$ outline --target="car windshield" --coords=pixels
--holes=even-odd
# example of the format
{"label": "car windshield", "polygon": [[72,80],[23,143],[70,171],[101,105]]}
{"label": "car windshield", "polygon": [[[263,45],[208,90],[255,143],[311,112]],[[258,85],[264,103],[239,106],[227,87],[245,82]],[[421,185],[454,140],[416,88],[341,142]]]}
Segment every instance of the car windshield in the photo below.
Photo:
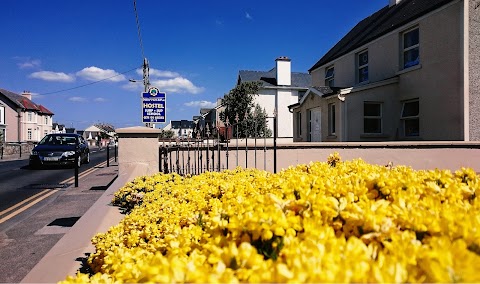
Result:
{"label": "car windshield", "polygon": [[51,135],[47,135],[38,143],[41,145],[76,145],[76,137],[69,136]]}

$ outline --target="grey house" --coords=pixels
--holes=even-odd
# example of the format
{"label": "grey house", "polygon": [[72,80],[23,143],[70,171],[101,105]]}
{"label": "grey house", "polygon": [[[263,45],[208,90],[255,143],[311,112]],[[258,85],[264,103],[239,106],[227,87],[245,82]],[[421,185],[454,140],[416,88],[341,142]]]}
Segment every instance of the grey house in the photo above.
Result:
{"label": "grey house", "polygon": [[294,113],[294,141],[382,141],[405,140],[480,140],[480,58],[479,54],[480,40],[480,0],[390,0],[385,7],[361,21],[310,68],[313,84],[301,101],[289,107]]}

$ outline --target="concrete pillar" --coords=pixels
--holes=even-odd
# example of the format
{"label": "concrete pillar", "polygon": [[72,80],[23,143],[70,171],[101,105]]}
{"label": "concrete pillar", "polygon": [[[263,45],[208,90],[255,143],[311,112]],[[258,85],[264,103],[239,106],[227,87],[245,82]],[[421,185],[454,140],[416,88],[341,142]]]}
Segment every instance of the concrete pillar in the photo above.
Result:
{"label": "concrete pillar", "polygon": [[158,140],[161,130],[153,128],[139,126],[137,127],[132,127],[116,129],[116,133],[118,134],[118,146],[119,152],[118,156],[119,170],[120,175],[128,173],[134,176],[151,175],[158,172],[159,168],[159,147]]}

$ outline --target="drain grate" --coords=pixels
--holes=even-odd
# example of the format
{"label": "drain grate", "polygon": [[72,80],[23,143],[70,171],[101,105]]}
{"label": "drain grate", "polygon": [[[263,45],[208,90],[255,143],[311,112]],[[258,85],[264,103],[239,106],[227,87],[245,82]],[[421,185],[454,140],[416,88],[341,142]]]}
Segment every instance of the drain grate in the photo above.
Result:
{"label": "drain grate", "polygon": [[51,189],[66,188],[70,186],[72,184],[65,183],[67,184],[31,184],[24,187],[22,188],[25,189]]}
{"label": "drain grate", "polygon": [[48,226],[54,226],[67,227],[71,227],[81,218],[79,217],[69,217],[65,218],[60,218],[56,219],[47,225]]}

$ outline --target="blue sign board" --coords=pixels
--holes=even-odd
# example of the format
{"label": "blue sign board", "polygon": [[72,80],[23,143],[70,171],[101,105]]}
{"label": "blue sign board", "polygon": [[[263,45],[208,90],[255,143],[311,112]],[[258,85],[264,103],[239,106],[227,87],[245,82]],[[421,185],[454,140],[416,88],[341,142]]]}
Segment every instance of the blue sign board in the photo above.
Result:
{"label": "blue sign board", "polygon": [[159,92],[157,88],[153,87],[147,92],[142,93],[142,123],[166,123],[166,93]]}

